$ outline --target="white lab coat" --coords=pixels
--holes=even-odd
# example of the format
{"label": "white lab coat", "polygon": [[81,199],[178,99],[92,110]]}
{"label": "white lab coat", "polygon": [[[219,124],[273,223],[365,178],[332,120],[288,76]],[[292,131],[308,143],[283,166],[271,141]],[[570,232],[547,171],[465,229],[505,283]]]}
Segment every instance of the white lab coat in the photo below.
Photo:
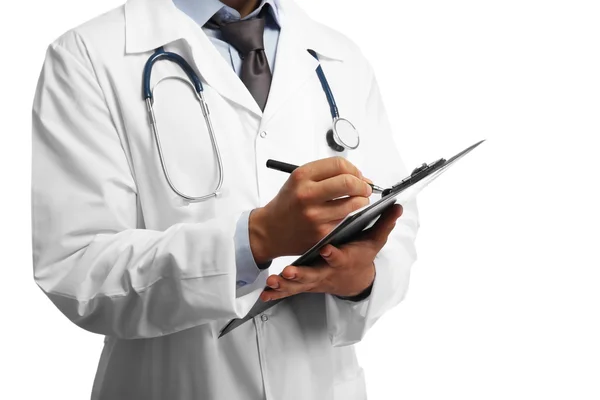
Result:
{"label": "white lab coat", "polygon": [[[288,176],[264,167],[268,157],[298,164],[336,155],[326,144],[325,135],[331,124],[328,104],[314,70],[318,63],[305,49],[314,49],[319,55],[342,115],[351,120],[362,134],[360,148],[343,154],[380,185],[389,185],[408,175],[395,147],[372,69],[354,44],[340,34],[309,19],[291,0],[280,2],[282,28],[271,90],[264,115],[238,77],[195,23],[166,0],[129,0],[127,4],[66,33],[49,47],[33,106],[33,171],[32,192],[34,273],[37,284],[63,313],[78,326],[106,337],[91,398],[116,400],[189,399],[357,400],[366,398],[363,373],[353,347],[380,316],[403,299],[407,289],[410,267],[416,258],[414,244],[418,223],[415,203],[408,203],[388,242],[376,259],[376,279],[369,299],[355,303],[324,294],[303,294],[287,300],[218,340],[217,333],[232,318],[244,316],[256,300],[268,275],[279,273],[294,257],[279,258],[250,285],[236,290],[234,233],[240,213],[269,203]],[[159,162],[142,95],[142,68],[154,49],[162,45],[182,55],[201,75],[224,163],[224,192],[219,198],[186,205],[168,187]],[[176,185],[193,195],[211,191],[217,178],[213,152],[199,107],[188,85],[168,77],[184,76],[174,64],[160,61],[153,70],[156,112],[166,159]]]}

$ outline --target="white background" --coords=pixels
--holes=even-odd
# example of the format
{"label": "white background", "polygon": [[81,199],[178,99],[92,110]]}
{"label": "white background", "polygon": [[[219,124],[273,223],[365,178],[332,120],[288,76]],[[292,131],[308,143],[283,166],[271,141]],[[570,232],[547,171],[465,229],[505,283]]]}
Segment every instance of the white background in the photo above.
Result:
{"label": "white background", "polygon": [[[421,228],[418,240],[419,260],[414,267],[408,298],[379,321],[358,347],[360,360],[365,369],[370,399],[513,399],[600,399],[600,184],[598,163],[600,124],[600,5],[597,1],[543,0],[466,1],[299,0],[311,15],[352,37],[374,64],[403,157],[410,167],[454,153],[483,137],[489,140],[428,188],[420,197]],[[30,251],[30,109],[37,79],[47,45],[64,31],[120,4],[121,0],[4,1],[0,7],[0,27],[2,42],[0,70],[1,206],[1,347],[2,379],[0,399],[30,398],[88,399],[103,338],[83,331],[67,321],[33,283]]]}

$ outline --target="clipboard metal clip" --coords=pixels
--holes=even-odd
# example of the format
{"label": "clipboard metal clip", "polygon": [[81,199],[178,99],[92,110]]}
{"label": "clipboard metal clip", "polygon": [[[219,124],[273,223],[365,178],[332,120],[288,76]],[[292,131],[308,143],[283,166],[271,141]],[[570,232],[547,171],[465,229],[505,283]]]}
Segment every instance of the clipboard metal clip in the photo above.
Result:
{"label": "clipboard metal clip", "polygon": [[418,167],[413,170],[410,176],[407,177],[398,183],[394,185],[390,188],[383,191],[381,195],[384,197],[391,193],[413,184],[418,181],[427,176],[432,172],[446,164],[446,159],[442,158],[429,164],[425,163]]}
{"label": "clipboard metal clip", "polygon": [[443,158],[440,158],[440,159],[436,161],[429,164],[425,163],[424,163],[419,167],[418,167],[413,170],[409,179],[412,179],[419,178],[420,175],[424,175],[429,173],[432,170],[444,164],[447,161]]}

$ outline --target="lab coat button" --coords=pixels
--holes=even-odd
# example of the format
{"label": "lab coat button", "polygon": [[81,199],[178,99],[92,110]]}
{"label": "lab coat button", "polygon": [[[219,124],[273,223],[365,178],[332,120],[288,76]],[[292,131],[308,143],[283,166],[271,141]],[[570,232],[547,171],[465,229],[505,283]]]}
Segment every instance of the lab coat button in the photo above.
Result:
{"label": "lab coat button", "polygon": [[260,133],[260,137],[263,138],[265,138],[267,136],[267,132],[265,131],[261,131]]}
{"label": "lab coat button", "polygon": [[261,317],[261,320],[264,322],[268,321],[269,317],[267,315],[263,314]]}

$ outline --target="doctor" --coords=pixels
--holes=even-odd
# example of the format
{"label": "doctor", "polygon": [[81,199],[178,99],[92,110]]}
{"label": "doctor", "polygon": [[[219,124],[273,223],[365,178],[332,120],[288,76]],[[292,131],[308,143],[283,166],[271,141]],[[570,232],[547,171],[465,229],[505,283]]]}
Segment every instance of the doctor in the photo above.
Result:
{"label": "doctor", "polygon": [[[36,282],[63,314],[85,330],[105,335],[105,343],[92,393],[92,399],[184,400],[189,399],[357,400],[366,398],[365,382],[353,347],[382,314],[401,301],[406,293],[410,267],[416,258],[414,242],[419,223],[414,202],[392,208],[361,239],[344,246],[323,248],[321,269],[288,265],[350,212],[366,204],[372,193],[367,177],[389,186],[408,174],[397,154],[373,71],[353,42],[311,19],[290,0],[131,0],[126,4],[64,34],[49,46],[33,106],[33,168],[32,191],[34,273]],[[321,66],[342,117],[349,119],[360,134],[359,146],[336,147],[326,135],[332,127],[332,106],[316,71]],[[295,295],[219,339],[218,332],[231,319],[245,316],[259,296],[265,300]],[[303,165],[290,175],[264,168],[268,158]],[[190,68],[162,55],[162,51],[179,56]],[[143,74],[152,56],[159,56],[148,75]]]}

